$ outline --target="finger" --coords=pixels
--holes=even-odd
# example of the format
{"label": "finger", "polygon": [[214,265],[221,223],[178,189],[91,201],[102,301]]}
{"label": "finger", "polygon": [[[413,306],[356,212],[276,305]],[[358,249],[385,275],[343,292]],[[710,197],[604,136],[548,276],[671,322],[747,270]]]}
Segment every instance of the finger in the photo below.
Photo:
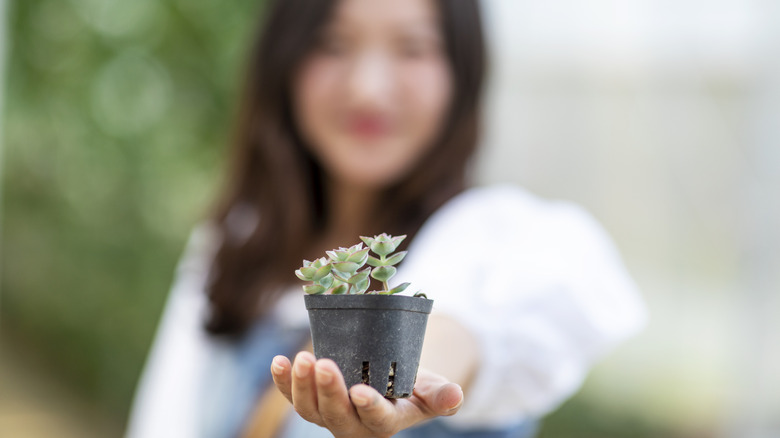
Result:
{"label": "finger", "polygon": [[313,354],[303,351],[297,354],[294,360],[292,368],[292,397],[294,408],[299,415],[306,420],[322,426],[323,422],[319,414],[317,407],[317,398],[314,371],[314,365],[316,360]]}
{"label": "finger", "polygon": [[455,414],[463,403],[463,393],[459,385],[451,383],[440,375],[422,370],[418,374],[417,382],[411,398],[404,400],[397,400],[395,404],[396,415],[394,421],[394,427],[405,429],[425,420],[438,416],[447,416]]}
{"label": "finger", "polygon": [[271,369],[272,377],[275,384],[279,391],[283,394],[286,399],[292,403],[291,380],[291,365],[289,359],[284,356],[277,356],[272,360]]}
{"label": "finger", "polygon": [[461,387],[454,383],[448,383],[434,390],[433,394],[428,403],[433,414],[440,416],[450,416],[455,414],[461,408],[463,401],[463,393]]}
{"label": "finger", "polygon": [[361,427],[360,420],[352,404],[341,372],[336,363],[329,359],[319,359],[315,365],[315,378],[316,382],[319,413],[327,427],[335,436],[345,435]]}
{"label": "finger", "polygon": [[422,409],[433,415],[443,415],[447,416],[455,414],[460,408],[464,400],[463,392],[460,386],[454,383],[450,383],[447,379],[437,374],[421,368],[418,373],[418,379],[414,389],[414,393],[415,398],[423,403]]}
{"label": "finger", "polygon": [[405,405],[402,403],[395,403],[386,399],[374,389],[367,385],[359,384],[350,388],[349,393],[353,404],[360,419],[364,426],[368,428],[377,435],[391,435],[404,428],[422,420],[422,416],[411,411],[406,414],[409,418],[401,423],[399,423],[400,416],[398,414],[397,406]]}

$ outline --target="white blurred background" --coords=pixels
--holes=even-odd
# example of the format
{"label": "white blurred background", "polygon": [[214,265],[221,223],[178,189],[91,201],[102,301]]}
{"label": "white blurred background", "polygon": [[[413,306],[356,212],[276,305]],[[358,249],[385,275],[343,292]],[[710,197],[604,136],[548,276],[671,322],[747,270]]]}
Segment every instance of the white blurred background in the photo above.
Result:
{"label": "white blurred background", "polygon": [[648,304],[652,318],[645,332],[597,366],[582,395],[610,410],[634,412],[691,434],[715,432],[724,437],[780,437],[780,152],[780,2],[751,0],[486,0],[487,20],[494,53],[485,153],[476,170],[480,182],[514,181],[545,197],[568,199],[581,203],[601,221],[615,239]]}

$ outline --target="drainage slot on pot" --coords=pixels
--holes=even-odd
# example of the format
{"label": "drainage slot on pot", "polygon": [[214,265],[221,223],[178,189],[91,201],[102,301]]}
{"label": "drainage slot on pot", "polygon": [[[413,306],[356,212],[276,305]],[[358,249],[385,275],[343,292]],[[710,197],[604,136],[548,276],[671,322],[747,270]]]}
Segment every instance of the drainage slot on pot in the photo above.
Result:
{"label": "drainage slot on pot", "polygon": [[370,378],[369,371],[370,373],[369,366],[369,362],[366,361],[362,363],[362,378],[361,380],[363,384],[370,385]]}
{"label": "drainage slot on pot", "polygon": [[389,397],[394,395],[394,383],[396,368],[396,362],[392,362],[389,370],[389,374],[388,379],[387,388],[385,396]]}

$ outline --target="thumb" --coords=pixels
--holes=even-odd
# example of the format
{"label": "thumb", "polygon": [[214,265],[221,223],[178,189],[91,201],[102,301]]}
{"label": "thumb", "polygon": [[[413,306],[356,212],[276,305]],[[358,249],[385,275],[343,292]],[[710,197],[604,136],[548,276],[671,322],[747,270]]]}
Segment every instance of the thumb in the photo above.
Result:
{"label": "thumb", "polygon": [[437,415],[448,416],[455,414],[459,410],[463,403],[464,397],[463,392],[460,386],[454,383],[447,383],[439,388],[433,398],[431,408]]}

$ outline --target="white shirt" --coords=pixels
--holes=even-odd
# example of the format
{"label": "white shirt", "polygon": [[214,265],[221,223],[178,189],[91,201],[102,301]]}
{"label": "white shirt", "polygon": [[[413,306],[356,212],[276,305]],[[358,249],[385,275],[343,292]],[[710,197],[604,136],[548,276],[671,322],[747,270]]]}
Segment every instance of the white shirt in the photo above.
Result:
{"label": "white shirt", "polygon": [[[427,220],[409,247],[408,254],[393,281],[412,283],[408,291],[423,290],[434,302],[434,311],[452,316],[473,332],[481,348],[480,368],[459,413],[443,420],[456,427],[503,426],[549,413],[578,389],[593,362],[644,325],[645,308],[609,237],[592,217],[572,203],[544,201],[512,185],[470,189],[452,199]],[[203,282],[217,244],[213,231],[203,226],[193,233],[184,254],[137,392],[127,432],[127,437],[197,437],[205,382],[205,363],[225,354],[228,346],[206,334],[202,329],[207,305]],[[281,300],[275,309],[295,324],[307,323],[301,290]]]}

